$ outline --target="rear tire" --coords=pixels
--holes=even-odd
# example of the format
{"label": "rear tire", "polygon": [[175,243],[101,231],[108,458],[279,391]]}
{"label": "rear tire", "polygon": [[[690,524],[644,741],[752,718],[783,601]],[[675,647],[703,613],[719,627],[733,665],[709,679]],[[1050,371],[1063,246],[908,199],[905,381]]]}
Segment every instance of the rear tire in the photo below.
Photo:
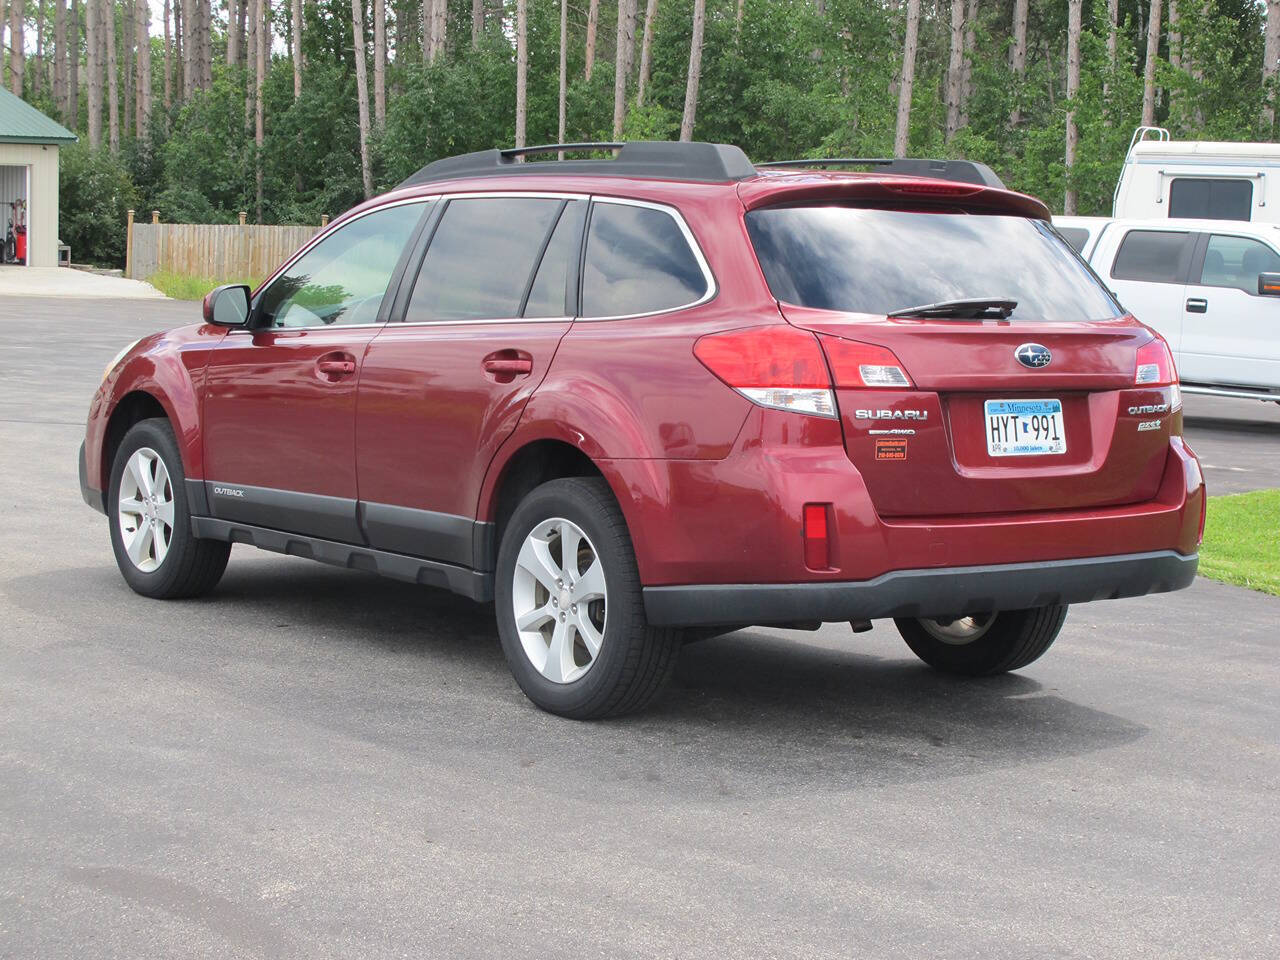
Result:
{"label": "rear tire", "polygon": [[970,676],[986,676],[1017,670],[1030,664],[1046,652],[1060,632],[1068,609],[1066,605],[1051,605],[1043,607],[959,618],[948,625],[939,621],[910,618],[895,618],[897,629],[912,651],[923,661],[936,669],[949,673]]}
{"label": "rear tire", "polygon": [[[215,587],[226,568],[231,547],[230,543],[194,538],[181,458],[171,425],[167,419],[155,418],[138,422],[125,435],[115,455],[111,471],[107,506],[111,539],[118,567],[129,586],[140,595],[160,599],[188,598],[205,594]],[[133,510],[122,510],[122,493],[125,504],[137,504]]]}
{"label": "rear tire", "polygon": [[623,515],[605,480],[597,478],[570,478],[551,481],[534,489],[517,507],[503,531],[498,557],[495,590],[497,623],[504,653],[515,679],[528,698],[544,710],[573,719],[594,719],[637,711],[650,703],[660,692],[673,667],[680,644],[680,631],[651,627],[645,619],[641,585],[633,548]]}

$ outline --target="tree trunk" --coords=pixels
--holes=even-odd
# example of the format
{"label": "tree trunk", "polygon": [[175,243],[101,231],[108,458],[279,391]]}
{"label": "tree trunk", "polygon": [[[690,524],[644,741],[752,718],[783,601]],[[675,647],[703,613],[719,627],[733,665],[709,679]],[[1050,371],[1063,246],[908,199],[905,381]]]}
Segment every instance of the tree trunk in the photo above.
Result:
{"label": "tree trunk", "polygon": [[[194,92],[197,71],[194,65],[197,45],[193,38],[194,25],[196,18],[194,11],[196,0],[174,0],[180,6],[181,16],[181,60],[183,101],[189,100]],[[179,13],[175,8],[175,16]]]}
{"label": "tree trunk", "polygon": [[262,158],[265,136],[263,92],[271,42],[268,21],[270,0],[255,0],[257,19],[256,29],[254,97],[255,161],[255,210],[257,223],[261,223],[263,219],[263,165]]}
{"label": "tree trunk", "polygon": [[170,0],[163,0],[163,10],[164,64],[163,101],[166,114],[170,110],[172,103],[172,37],[170,21],[171,15]]}
{"label": "tree trunk", "polygon": [[[385,24],[385,0],[374,0],[373,6],[374,26],[374,115],[376,129],[380,132],[385,128],[386,114],[386,82],[387,50]],[[296,4],[301,0],[294,0]]]}
{"label": "tree trunk", "polygon": [[[560,11],[560,35],[558,91],[558,122],[557,143],[566,143],[566,136],[567,62],[567,24],[568,0],[561,0]],[[558,155],[559,160],[564,160],[564,152],[560,151]]]}
{"label": "tree trunk", "polygon": [[705,0],[694,0],[692,32],[686,91],[680,136],[681,141],[691,141],[696,121],[696,114],[701,67],[701,62],[705,20]]}
{"label": "tree trunk", "polygon": [[447,15],[448,11],[447,0],[431,0],[430,21],[430,27],[428,39],[428,62],[433,63],[444,53],[447,36]]}
{"label": "tree trunk", "polygon": [[[300,98],[302,90],[303,70],[304,63],[302,50],[303,10],[302,0],[291,0],[292,34],[291,38],[293,67],[294,95],[295,101]],[[384,59],[385,57],[385,36],[384,38]]]}
{"label": "tree trunk", "polygon": [[613,138],[616,142],[621,138],[626,115],[627,100],[626,95],[630,69],[634,57],[635,23],[637,8],[637,0],[619,0],[615,68],[614,112],[613,117]]}
{"label": "tree trunk", "polygon": [[[1020,82],[1025,74],[1027,46],[1027,28],[1029,0],[1015,0],[1012,25],[1013,42],[1010,58],[1010,69],[1015,78],[1015,96],[1021,97]],[[1021,122],[1021,112],[1016,106],[1010,115],[1010,125],[1015,127]]]}
{"label": "tree trunk", "polygon": [[102,141],[102,99],[103,95],[102,80],[101,41],[101,18],[97,7],[106,0],[85,0],[86,67],[87,73],[87,121],[89,144],[92,149],[100,149]]}
{"label": "tree trunk", "polygon": [[483,0],[472,0],[471,13],[471,42],[473,48],[477,47],[484,28],[484,9]]}
{"label": "tree trunk", "polygon": [[46,67],[44,26],[45,22],[45,0],[38,0],[37,7],[37,22],[36,27],[37,37],[36,46],[35,69],[32,76],[33,96],[38,97],[42,94],[45,79],[44,75]]}
{"label": "tree trunk", "polygon": [[236,29],[239,17],[238,8],[240,0],[227,0],[228,6],[225,55],[225,61],[228,66],[233,66],[237,64],[239,59],[239,37]]}
{"label": "tree trunk", "polygon": [[78,128],[79,100],[79,62],[80,30],[79,26],[80,8],[78,0],[71,0],[69,8],[67,52],[66,60],[67,112],[68,125],[73,130]]}
{"label": "tree trunk", "polygon": [[186,0],[172,0],[174,59],[173,67],[174,71],[173,84],[175,92],[181,103],[181,94],[185,81],[185,44],[184,39],[185,27],[183,21],[183,7]]}
{"label": "tree trunk", "polygon": [[[262,0],[245,0],[247,7],[246,40],[246,63],[247,69],[245,107],[245,130],[249,131],[253,122],[257,85],[257,64],[258,24],[262,18],[260,12]],[[176,13],[179,0],[174,0]]]}
{"label": "tree trunk", "polygon": [[658,0],[648,0],[646,10],[642,44],[637,96],[637,106],[643,107],[647,87],[649,82],[651,69],[652,43],[657,11]]}
{"label": "tree trunk", "polygon": [[135,68],[136,34],[136,7],[147,0],[124,0],[121,12],[121,42],[123,57],[123,78],[124,83],[123,100],[122,134],[129,137],[134,118],[134,109],[136,96],[135,85],[136,73]]}
{"label": "tree trunk", "polygon": [[25,60],[25,38],[24,34],[25,20],[24,0],[10,0],[9,15],[9,59],[11,90],[17,97],[22,97]]}
{"label": "tree trunk", "polygon": [[150,31],[150,6],[148,0],[137,0],[136,6],[137,14],[138,59],[137,64],[137,89],[135,97],[136,112],[135,123],[136,134],[139,139],[145,139],[149,133],[152,104],[151,90],[152,86]]}
{"label": "tree trunk", "polygon": [[585,64],[584,75],[586,82],[591,80],[595,58],[599,13],[599,0],[590,0],[588,14],[585,43]]}
{"label": "tree trunk", "polygon": [[1264,58],[1263,62],[1264,106],[1262,116],[1266,134],[1270,137],[1275,121],[1275,80],[1280,63],[1280,0],[1267,0],[1267,13],[1265,27]]}
{"label": "tree trunk", "polygon": [[1161,0],[1151,0],[1147,33],[1146,58],[1144,69],[1144,87],[1141,125],[1151,127],[1154,123],[1155,91],[1155,72],[1162,21]]}
{"label": "tree trunk", "polygon": [[965,20],[963,74],[961,88],[961,106],[959,124],[961,128],[967,127],[969,120],[967,109],[973,94],[973,68],[976,39],[976,27],[978,16],[978,0],[967,0]]}
{"label": "tree trunk", "polygon": [[1080,75],[1080,44],[1083,0],[1069,0],[1066,94],[1071,106],[1066,118],[1065,161],[1066,187],[1064,199],[1064,215],[1075,215],[1077,203],[1076,192],[1072,182],[1072,178],[1076,155],[1078,133],[1075,120],[1074,99],[1078,95]]}
{"label": "tree trunk", "polygon": [[373,191],[369,146],[370,134],[370,124],[363,16],[363,0],[351,0],[354,56],[358,99],[359,137],[363,191],[365,199],[371,198]]}
{"label": "tree trunk", "polygon": [[1179,20],[1176,0],[1168,0],[1168,20],[1169,24],[1168,37],[1169,61],[1175,69],[1183,69],[1181,50],[1182,40],[1179,28]]}
{"label": "tree trunk", "polygon": [[67,85],[67,45],[66,22],[66,0],[55,0],[54,31],[54,59],[53,92],[62,119],[74,128],[74,121],[70,121],[68,116]]}
{"label": "tree trunk", "polygon": [[946,77],[946,117],[944,135],[945,142],[951,142],[959,126],[961,91],[963,80],[964,0],[951,0],[950,23],[949,59]]}
{"label": "tree trunk", "polygon": [[906,155],[909,142],[909,132],[920,14],[920,0],[907,0],[907,18],[904,42],[901,78],[899,86],[894,151],[898,158]]}
{"label": "tree trunk", "polygon": [[108,92],[108,126],[109,145],[112,152],[118,152],[120,143],[119,84],[114,9],[113,0],[108,0],[99,7],[103,16],[104,28],[103,42],[105,43]]}
{"label": "tree trunk", "polygon": [[[1107,64],[1108,76],[1116,70],[1117,53],[1118,15],[1119,0],[1107,0],[1108,18],[1107,51]],[[1104,81],[1103,88],[1104,107],[1110,104],[1110,79]],[[1111,121],[1109,114],[1103,121],[1109,126]]]}
{"label": "tree trunk", "polygon": [[431,12],[434,6],[434,0],[421,0],[420,7],[420,17],[421,21],[420,28],[422,56],[424,63],[428,63],[431,45]]}
{"label": "tree trunk", "polygon": [[528,45],[527,32],[527,0],[517,0],[517,17],[516,32],[517,54],[515,141],[515,147],[526,147],[527,105]]}

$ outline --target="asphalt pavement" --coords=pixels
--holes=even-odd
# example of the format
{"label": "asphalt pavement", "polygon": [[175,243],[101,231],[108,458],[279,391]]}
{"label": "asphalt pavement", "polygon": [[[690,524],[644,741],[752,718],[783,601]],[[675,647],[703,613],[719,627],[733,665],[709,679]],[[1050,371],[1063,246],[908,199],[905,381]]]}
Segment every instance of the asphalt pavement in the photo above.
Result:
{"label": "asphalt pavement", "polygon": [[[603,723],[571,723],[536,711],[510,680],[488,610],[444,593],[236,547],[223,584],[206,600],[160,603],[132,595],[114,567],[104,519],[80,503],[74,463],[88,400],[105,361],[136,335],[196,317],[194,304],[21,299],[0,298],[0,824],[0,957],[448,957],[1269,958],[1280,955],[1280,599],[1202,580],[1181,593],[1074,607],[1056,647],[1020,674],[969,682],[944,677],[919,665],[888,623],[858,636],[835,624],[815,633],[753,629],[686,648],[668,696],[646,714]],[[1262,404],[1187,398],[1188,435],[1215,490],[1280,485],[1280,417]]]}

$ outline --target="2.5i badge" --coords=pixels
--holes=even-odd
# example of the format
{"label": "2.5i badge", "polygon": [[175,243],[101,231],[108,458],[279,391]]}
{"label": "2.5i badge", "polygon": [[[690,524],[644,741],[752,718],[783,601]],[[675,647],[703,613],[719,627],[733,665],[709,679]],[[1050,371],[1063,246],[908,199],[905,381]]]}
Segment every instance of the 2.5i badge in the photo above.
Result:
{"label": "2.5i badge", "polygon": [[875,460],[903,461],[907,460],[908,440],[895,438],[875,439]]}

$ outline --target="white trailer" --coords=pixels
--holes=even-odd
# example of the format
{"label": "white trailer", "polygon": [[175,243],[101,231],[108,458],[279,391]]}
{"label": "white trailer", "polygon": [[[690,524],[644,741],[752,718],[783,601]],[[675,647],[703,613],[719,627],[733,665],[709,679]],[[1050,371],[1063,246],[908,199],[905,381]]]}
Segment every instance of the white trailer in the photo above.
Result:
{"label": "white trailer", "polygon": [[1129,219],[1206,219],[1280,223],[1280,144],[1194,141],[1172,141],[1167,130],[1156,127],[1139,127],[1134,133],[1114,196],[1113,217]]}

